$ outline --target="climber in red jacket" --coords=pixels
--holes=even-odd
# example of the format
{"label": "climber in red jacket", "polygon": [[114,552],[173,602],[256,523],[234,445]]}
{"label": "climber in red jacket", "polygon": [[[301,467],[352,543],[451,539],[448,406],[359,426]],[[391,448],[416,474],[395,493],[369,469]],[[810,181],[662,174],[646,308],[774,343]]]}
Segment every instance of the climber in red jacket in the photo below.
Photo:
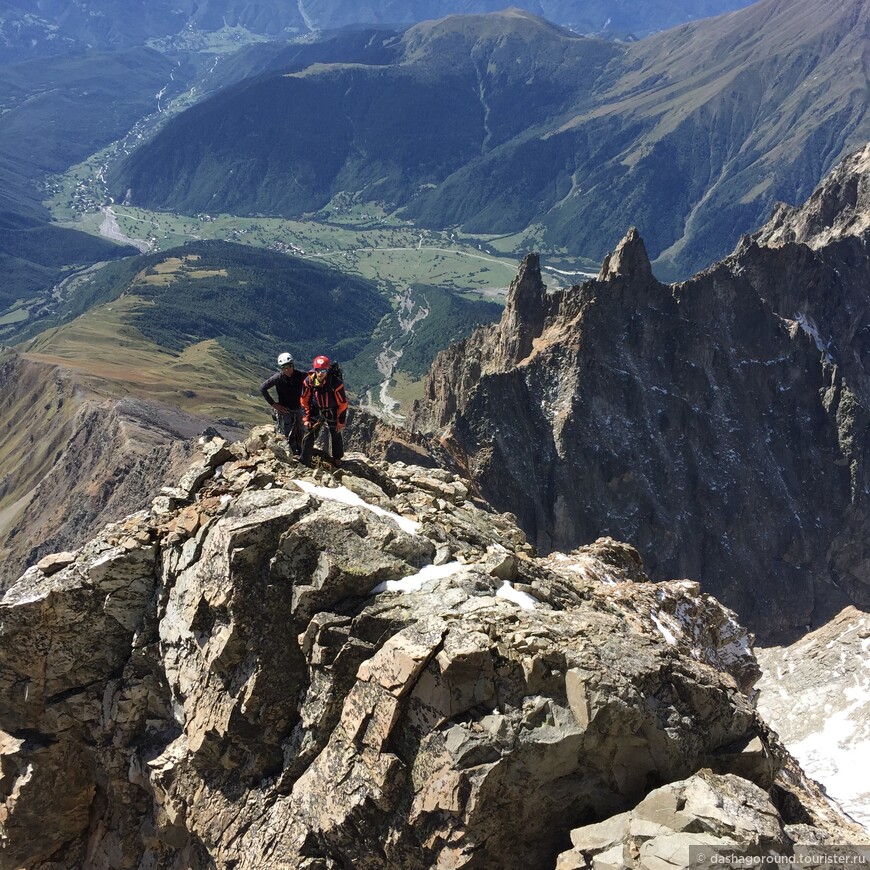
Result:
{"label": "climber in red jacket", "polygon": [[327,425],[330,435],[332,460],[335,467],[339,467],[344,453],[342,432],[347,419],[348,403],[343,382],[341,378],[326,356],[320,355],[314,358],[312,367],[304,382],[300,399],[304,414],[303,420],[306,431],[302,444],[301,462],[310,466],[315,443],[324,423]]}

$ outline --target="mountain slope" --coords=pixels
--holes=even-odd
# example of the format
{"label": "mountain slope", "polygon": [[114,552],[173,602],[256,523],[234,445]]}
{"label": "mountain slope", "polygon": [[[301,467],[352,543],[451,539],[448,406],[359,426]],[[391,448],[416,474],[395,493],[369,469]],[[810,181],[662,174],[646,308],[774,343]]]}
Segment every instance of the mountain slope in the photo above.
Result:
{"label": "mountain slope", "polygon": [[60,58],[0,66],[0,86],[3,122],[0,126],[0,264],[5,278],[0,286],[0,312],[19,300],[27,300],[58,283],[77,267],[130,255],[134,249],[70,229],[51,225],[48,210],[44,205],[46,177],[68,168],[129,131],[139,119],[158,109],[158,92],[171,96],[184,82],[186,70],[180,63],[153,50],[142,48],[111,54],[82,51]]}
{"label": "mountain slope", "polygon": [[13,211],[0,218],[0,268],[4,279],[0,289],[0,311],[4,311],[20,300],[30,301],[44,293],[80,268],[100,262],[115,260],[134,253],[136,249],[98,238],[86,233],[50,225],[45,214],[30,218],[21,214],[17,202]]}
{"label": "mountain slope", "polygon": [[[301,360],[326,351],[345,360],[355,355],[367,342],[381,318],[391,309],[374,283],[356,278],[305,260],[239,244],[206,241],[191,243],[179,249],[129,258],[85,277],[55,309],[53,317],[43,319],[15,337],[31,353],[67,355],[60,349],[80,328],[75,319],[117,302],[115,310],[135,334],[159,347],[163,353],[177,356],[193,345],[212,340],[242,363],[270,366],[277,347],[291,346]],[[110,363],[113,347],[94,350]],[[52,322],[64,325],[47,329]]]}
{"label": "mountain slope", "polygon": [[[48,553],[77,547],[113,517],[141,509],[169,479],[174,479],[189,463],[195,436],[216,422],[212,419],[188,414],[171,405],[133,396],[109,397],[68,368],[7,354],[0,362],[0,427],[5,434],[0,452],[3,473],[0,483],[0,588],[6,588],[27,567]],[[241,431],[232,425],[220,425],[226,435],[237,437]]]}
{"label": "mountain slope", "polygon": [[255,81],[205,103],[132,155],[112,182],[116,195],[153,208],[295,215],[320,208],[338,191],[352,191],[365,200],[386,200],[426,227],[459,226],[473,233],[515,233],[532,226],[547,246],[597,258],[613,247],[626,224],[639,226],[661,271],[684,276],[725,254],[743,233],[760,225],[778,200],[796,201],[807,196],[835,161],[870,137],[868,78],[862,54],[870,24],[870,11],[862,0],[848,0],[825,12],[812,0],[764,0],[752,7],[623,46],[580,38],[517,10],[485,16],[456,17],[414,26],[402,36],[400,58],[392,64],[312,67],[303,74]]}
{"label": "mountain slope", "polygon": [[[516,230],[537,219],[548,227],[547,243],[599,257],[616,242],[621,226],[638,225],[660,273],[683,276],[725,254],[742,234],[764,222],[776,200],[798,202],[805,198],[837,160],[870,137],[870,118],[867,113],[868,76],[863,54],[870,28],[870,11],[863,2],[848,2],[831,9],[809,2],[789,3],[765,0],[741,12],[677,29],[630,46],[611,68],[612,82],[604,82],[572,118],[554,120],[513,148],[468,166],[438,190],[427,191],[409,205],[408,213],[424,222],[455,222],[477,232],[487,225],[499,231]],[[547,167],[545,180],[529,173],[530,166]]]}
{"label": "mountain slope", "polygon": [[[870,10],[865,3],[843,3],[833,7],[770,0],[717,20],[708,27],[689,25],[630,48],[631,63],[643,63],[642,74],[624,79],[607,100],[628,100],[632,111],[643,109],[645,100],[672,104],[656,118],[656,125],[639,145],[642,150],[663,150],[674,157],[673,183],[682,183],[688,207],[681,236],[657,258],[661,266],[687,261],[700,266],[722,253],[721,246],[711,246],[717,228],[729,227],[728,242],[765,221],[775,201],[802,202],[841,157],[870,139],[867,99],[870,88],[865,50],[870,32]],[[643,156],[630,173],[626,185],[615,190],[614,202],[632,186],[668,182],[661,174],[666,162],[645,167]],[[643,226],[647,237],[657,233],[653,212],[636,212],[630,222]],[[633,92],[641,77],[657,83],[638,105]],[[666,242],[655,238],[653,243],[656,253]],[[679,79],[676,88],[668,80]]]}
{"label": "mountain slope", "polygon": [[862,774],[870,764],[870,706],[870,679],[866,667],[870,620],[869,615],[849,606],[830,622],[787,647],[774,647],[756,651],[763,672],[759,684],[759,710],[781,737],[811,777],[825,784],[827,793],[839,803],[847,813],[870,830],[870,791]]}
{"label": "mountain slope", "polygon": [[[128,196],[133,203],[192,212],[224,210],[239,213],[299,214],[321,208],[339,190],[364,191],[364,198],[406,202],[421,185],[437,184],[476,157],[519,134],[524,127],[567,109],[576,87],[587,88],[617,50],[609,45],[573,36],[521,13],[506,13],[491,17],[456,18],[413,28],[403,37],[398,61],[389,65],[314,65],[307,72],[245,83],[179,116],[148,146],[137,150],[120,169],[113,186],[119,199]],[[525,80],[539,63],[542,87],[526,87]],[[493,86],[493,97],[483,93]]]}
{"label": "mountain slope", "polygon": [[[866,526],[870,444],[870,317],[867,215],[870,211],[870,145],[837,168],[802,210],[783,210],[759,236],[744,241],[731,257],[684,283],[670,286],[655,281],[641,238],[633,229],[604,263],[598,280],[547,294],[535,255],[527,257],[511,290],[502,320],[438,356],[427,379],[427,395],[416,411],[416,427],[440,435],[497,508],[514,511],[526,531],[542,549],[573,547],[605,533],[630,541],[644,554],[654,577],[693,576],[735,610],[762,637],[822,623],[849,602],[870,606],[870,558]],[[809,226],[819,243],[815,248],[791,239],[805,237]]]}

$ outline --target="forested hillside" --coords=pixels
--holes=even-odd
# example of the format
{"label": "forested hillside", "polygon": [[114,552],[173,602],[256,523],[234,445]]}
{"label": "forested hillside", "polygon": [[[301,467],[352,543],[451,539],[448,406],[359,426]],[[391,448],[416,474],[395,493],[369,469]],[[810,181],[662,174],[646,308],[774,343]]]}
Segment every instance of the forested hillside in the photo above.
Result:
{"label": "forested hillside", "polygon": [[0,265],[4,277],[0,287],[0,311],[18,300],[25,300],[59,281],[75,267],[128,255],[135,250],[67,228],[49,225],[50,216],[43,203],[46,177],[69,167],[129,130],[141,117],[156,109],[155,94],[183,76],[173,61],[157,51],[142,48],[110,54],[82,51],[49,61],[33,61],[0,68]]}
{"label": "forested hillside", "polygon": [[[390,311],[390,304],[373,284],[294,257],[229,243],[199,242],[169,252],[137,256],[103,268],[83,283],[52,317],[34,326],[33,335],[51,326],[66,323],[90,310],[125,296],[142,302],[134,307],[129,322],[146,338],[162,349],[178,354],[191,344],[213,339],[238,359],[270,366],[277,350],[287,345],[303,360],[322,352],[337,354],[344,360],[357,354],[366,344],[380,319]],[[30,333],[23,331],[17,339],[26,340]]]}

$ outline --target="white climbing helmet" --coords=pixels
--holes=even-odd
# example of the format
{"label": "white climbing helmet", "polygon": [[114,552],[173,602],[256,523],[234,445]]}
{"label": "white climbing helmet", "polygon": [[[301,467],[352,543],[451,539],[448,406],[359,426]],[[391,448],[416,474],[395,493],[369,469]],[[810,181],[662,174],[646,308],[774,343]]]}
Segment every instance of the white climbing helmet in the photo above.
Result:
{"label": "white climbing helmet", "polygon": [[287,352],[284,352],[279,355],[277,360],[278,364],[282,368],[286,366],[293,365],[293,358],[291,354]]}

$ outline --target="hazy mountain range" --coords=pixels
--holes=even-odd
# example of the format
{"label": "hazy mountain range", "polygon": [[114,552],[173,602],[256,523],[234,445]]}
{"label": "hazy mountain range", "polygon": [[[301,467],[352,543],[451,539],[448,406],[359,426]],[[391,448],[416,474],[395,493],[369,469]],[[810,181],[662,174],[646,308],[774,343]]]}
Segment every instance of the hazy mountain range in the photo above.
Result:
{"label": "hazy mountain range", "polygon": [[[198,34],[238,27],[271,39],[362,24],[407,25],[452,14],[484,13],[502,10],[507,5],[499,0],[417,0],[413,4],[391,0],[302,0],[293,3],[282,0],[128,0],[43,0],[35,5],[27,0],[7,0],[0,10],[0,63],[85,48],[122,49],[157,39],[189,39]],[[641,4],[617,0],[521,0],[511,4],[583,33],[595,32],[619,37],[628,34],[639,36],[695,19],[717,15],[748,5],[748,0],[657,0]]]}
{"label": "hazy mountain range", "polygon": [[[40,3],[38,13],[25,4],[7,4],[0,18],[0,34],[11,54],[3,55],[0,142],[0,262],[6,279],[0,289],[2,307],[57,284],[74,267],[132,252],[52,226],[43,204],[45,179],[121,137],[173,96],[193,87],[215,96],[184,113],[112,175],[115,196],[163,208],[292,214],[318,209],[340,190],[392,203],[423,227],[461,226],[476,233],[528,233],[526,245],[599,260],[631,223],[642,230],[658,273],[665,278],[683,277],[729,252],[739,235],[763,224],[776,200],[796,202],[805,197],[838,158],[870,136],[866,114],[868,84],[862,54],[868,31],[866,4],[851,0],[827,10],[805,0],[792,3],[765,0],[749,8],[627,44],[587,39],[518,11],[426,22],[405,32],[386,30],[323,34],[291,46],[274,16],[300,14],[297,4],[129,5]],[[16,44],[37,50],[42,43],[29,29],[42,26],[58,56],[14,63]],[[232,26],[242,20],[273,42],[232,52]],[[330,3],[302,5],[333,24]],[[223,48],[211,48],[208,33],[222,27]],[[654,4],[643,9],[675,13],[679,7]],[[620,9],[611,4],[596,9],[616,15]],[[562,20],[555,7],[538,10]],[[151,47],[130,47],[149,38]]]}
{"label": "hazy mountain range", "polygon": [[316,65],[292,74],[265,75],[233,87],[177,117],[154,140],[136,151],[114,176],[114,195],[156,209],[297,215],[320,209],[340,190],[389,203],[425,227],[459,226],[472,233],[519,233],[533,226],[543,247],[600,259],[630,224],[638,225],[663,276],[683,277],[728,253],[741,234],[762,224],[777,201],[805,198],[835,161],[870,137],[864,57],[870,10],[862,0],[848,0],[829,10],[810,0],[764,0],[745,10],[672,30],[629,45],[584,38],[517,10],[485,16],[453,17],[412,27],[399,37],[381,36],[381,48],[392,54],[391,62]]}

